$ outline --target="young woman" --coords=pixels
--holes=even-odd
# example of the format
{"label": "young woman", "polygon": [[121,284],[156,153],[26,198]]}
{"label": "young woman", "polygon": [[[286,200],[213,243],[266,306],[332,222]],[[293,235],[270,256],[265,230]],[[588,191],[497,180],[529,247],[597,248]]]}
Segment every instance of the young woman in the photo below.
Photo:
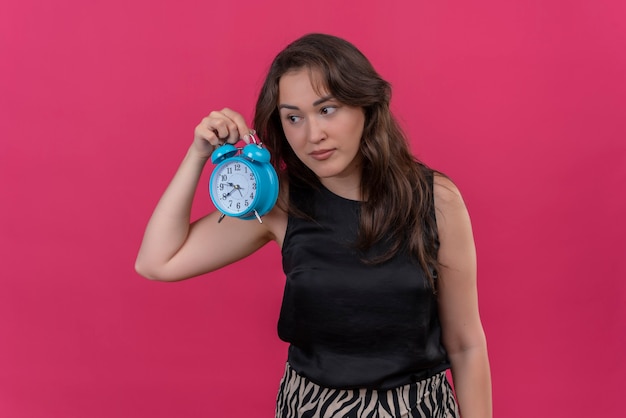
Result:
{"label": "young woman", "polygon": [[[272,240],[281,246],[286,285],[278,326],[280,338],[290,343],[288,359],[277,402],[276,417],[458,417],[460,408],[464,418],[491,416],[491,385],[486,343],[479,315],[476,284],[476,259],[470,219],[458,189],[450,180],[413,158],[404,136],[390,111],[391,86],[378,75],[365,56],[347,41],[328,35],[311,33],[288,45],[273,61],[257,102],[253,126],[272,154],[272,162],[279,175],[281,188],[277,205],[263,218],[263,223],[232,218],[217,222],[220,213],[214,212],[190,224],[191,203],[204,165],[218,145],[250,140],[251,128],[240,114],[228,108],[212,112],[196,127],[193,143],[151,217],[136,262],[137,271],[149,279],[175,281],[210,272],[242,259]],[[445,378],[446,369],[452,368],[455,396]]]}

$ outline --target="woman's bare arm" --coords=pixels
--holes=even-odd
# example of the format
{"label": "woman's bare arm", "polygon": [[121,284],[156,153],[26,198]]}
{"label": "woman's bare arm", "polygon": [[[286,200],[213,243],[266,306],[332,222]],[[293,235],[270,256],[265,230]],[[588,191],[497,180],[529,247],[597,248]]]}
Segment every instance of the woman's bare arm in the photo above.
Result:
{"label": "woman's bare arm", "polygon": [[[229,109],[224,109],[219,112],[213,112],[196,127],[193,142],[174,177],[159,201],[148,223],[137,258],[135,267],[138,273],[150,279],[166,281],[177,281],[212,271],[229,264],[250,254],[274,238],[267,221],[263,223],[226,218],[221,223],[216,222],[220,213],[214,212],[193,223],[190,222],[191,207],[201,173],[215,146],[225,142],[236,143],[250,132],[241,115]],[[277,215],[269,213],[266,217],[270,220]]]}
{"label": "woman's bare arm", "polygon": [[487,418],[492,416],[491,380],[486,341],[479,313],[476,279],[476,255],[470,218],[462,198],[457,188],[450,180],[440,176],[435,176],[435,201],[440,242],[439,259],[441,265],[438,280],[439,307],[443,333],[443,341],[451,362],[454,385],[462,416],[466,418]]}

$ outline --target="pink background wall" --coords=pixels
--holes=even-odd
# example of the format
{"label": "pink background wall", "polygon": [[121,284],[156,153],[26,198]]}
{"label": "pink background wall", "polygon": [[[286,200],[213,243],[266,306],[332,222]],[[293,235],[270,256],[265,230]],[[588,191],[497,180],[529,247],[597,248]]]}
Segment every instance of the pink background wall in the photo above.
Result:
{"label": "pink background wall", "polygon": [[[626,221],[626,7],[622,1],[341,1],[132,1],[3,1],[0,15],[0,416],[15,418],[50,417],[272,417],[276,390],[286,357],[286,346],[278,340],[275,329],[284,278],[276,245],[214,275],[175,284],[153,283],[134,274],[133,263],[146,221],[192,139],[194,125],[211,110],[228,106],[251,118],[254,101],[269,61],[287,42],[309,31],[323,31],[346,37],[363,50],[395,88],[394,107],[420,158],[451,175],[462,188],[473,218],[478,250],[481,305],[491,353],[496,417],[571,417],[612,416],[621,409],[626,355]],[[197,216],[209,210],[208,169],[194,209]]]}

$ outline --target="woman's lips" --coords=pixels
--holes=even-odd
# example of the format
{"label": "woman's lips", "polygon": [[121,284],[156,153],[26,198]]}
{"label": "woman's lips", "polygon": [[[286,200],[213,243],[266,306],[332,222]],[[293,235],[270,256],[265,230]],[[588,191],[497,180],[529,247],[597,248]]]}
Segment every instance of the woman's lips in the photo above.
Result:
{"label": "woman's lips", "polygon": [[312,158],[318,160],[318,161],[325,160],[331,157],[331,156],[334,152],[334,149],[330,149],[326,150],[320,150],[314,151],[309,154]]}

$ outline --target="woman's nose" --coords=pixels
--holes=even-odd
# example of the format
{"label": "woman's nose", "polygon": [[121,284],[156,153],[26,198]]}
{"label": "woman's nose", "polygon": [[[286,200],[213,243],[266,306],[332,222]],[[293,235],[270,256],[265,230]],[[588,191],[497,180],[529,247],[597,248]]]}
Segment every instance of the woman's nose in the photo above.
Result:
{"label": "woman's nose", "polygon": [[308,140],[313,143],[317,143],[325,139],[326,137],[325,129],[323,123],[315,118],[309,118],[309,124]]}

